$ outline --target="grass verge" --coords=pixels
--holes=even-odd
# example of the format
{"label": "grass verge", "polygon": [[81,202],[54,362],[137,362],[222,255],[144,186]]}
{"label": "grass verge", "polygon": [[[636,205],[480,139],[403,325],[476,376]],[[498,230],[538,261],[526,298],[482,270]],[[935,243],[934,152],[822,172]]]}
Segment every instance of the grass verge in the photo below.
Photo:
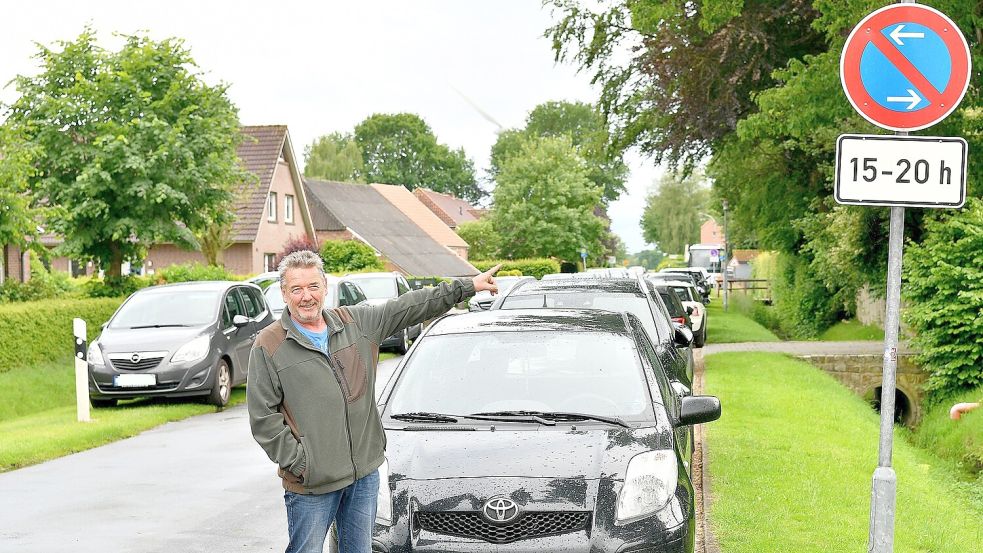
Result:
{"label": "grass verge", "polygon": [[735,309],[723,310],[722,301],[715,299],[707,308],[707,340],[707,344],[722,343],[747,342],[770,342],[781,341],[778,337],[766,328],[748,317],[740,313]]}
{"label": "grass verge", "polygon": [[[706,357],[706,391],[721,398],[724,416],[708,426],[712,502],[711,521],[723,553],[865,551],[867,541],[871,479],[876,464],[879,426],[877,414],[861,399],[826,374],[804,362],[772,353],[723,353]],[[895,550],[899,552],[976,552],[983,538],[983,493],[980,482],[961,482],[954,466],[905,441],[898,432],[894,441],[893,464],[899,479],[895,526]]]}
{"label": "grass verge", "polygon": [[818,339],[821,341],[872,341],[884,339],[884,331],[879,327],[875,325],[865,325],[855,320],[850,320],[839,322],[829,328],[820,335]]}
{"label": "grass verge", "polygon": [[964,402],[978,402],[983,400],[983,386],[972,390],[968,390],[952,396],[945,401],[926,410],[918,427],[911,435],[911,439],[916,445],[934,452],[938,456],[954,461],[960,469],[979,477],[983,488],[983,407],[965,414],[957,422],[949,419],[949,410],[953,404]]}
{"label": "grass verge", "polygon": [[[186,400],[139,399],[120,403],[119,407],[106,409],[91,409],[92,423],[76,422],[76,408],[74,403],[23,416],[0,421],[0,471],[8,471],[99,446],[134,435],[167,422],[175,421],[196,415],[216,412],[218,407]],[[245,387],[240,387],[233,390],[228,406],[236,405],[245,401]]]}

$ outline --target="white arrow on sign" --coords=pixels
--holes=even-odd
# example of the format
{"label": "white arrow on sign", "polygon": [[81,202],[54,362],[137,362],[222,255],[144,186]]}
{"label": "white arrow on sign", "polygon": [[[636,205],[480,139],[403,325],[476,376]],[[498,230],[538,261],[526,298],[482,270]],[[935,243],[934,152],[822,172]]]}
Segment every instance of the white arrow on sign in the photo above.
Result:
{"label": "white arrow on sign", "polygon": [[918,32],[913,32],[905,33],[901,32],[905,26],[904,24],[900,24],[893,29],[889,36],[895,41],[898,45],[903,46],[904,44],[902,40],[904,38],[924,38],[924,33]]}
{"label": "white arrow on sign", "polygon": [[887,102],[910,102],[910,105],[905,109],[910,110],[912,109],[921,102],[921,97],[912,89],[907,89],[909,96],[900,97],[896,96],[892,97],[887,97]]}

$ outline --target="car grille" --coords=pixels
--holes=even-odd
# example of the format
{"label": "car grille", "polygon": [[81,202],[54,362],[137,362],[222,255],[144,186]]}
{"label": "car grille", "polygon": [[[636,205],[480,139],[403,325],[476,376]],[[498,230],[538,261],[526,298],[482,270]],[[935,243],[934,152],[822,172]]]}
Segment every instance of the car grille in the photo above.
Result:
{"label": "car grille", "polygon": [[142,370],[151,369],[159,365],[163,357],[151,357],[147,358],[143,358],[135,363],[129,359],[109,359],[114,367],[119,370]]}
{"label": "car grille", "polygon": [[416,523],[419,528],[436,533],[473,538],[500,544],[587,529],[589,517],[588,512],[527,512],[514,521],[505,525],[489,523],[479,512],[417,512]]}

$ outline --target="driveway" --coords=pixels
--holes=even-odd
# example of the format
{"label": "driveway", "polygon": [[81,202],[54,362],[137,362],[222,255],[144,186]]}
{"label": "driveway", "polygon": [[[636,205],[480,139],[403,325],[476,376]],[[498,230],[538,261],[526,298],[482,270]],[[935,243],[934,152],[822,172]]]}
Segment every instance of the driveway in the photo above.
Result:
{"label": "driveway", "polygon": [[[245,404],[222,411],[167,424],[134,437],[27,468],[0,474],[0,551],[24,553],[68,551],[75,553],[131,552],[136,553],[206,553],[282,551],[286,548],[286,517],[282,497],[283,493],[274,465],[251,437]],[[381,362],[379,378],[387,378],[399,358]]]}

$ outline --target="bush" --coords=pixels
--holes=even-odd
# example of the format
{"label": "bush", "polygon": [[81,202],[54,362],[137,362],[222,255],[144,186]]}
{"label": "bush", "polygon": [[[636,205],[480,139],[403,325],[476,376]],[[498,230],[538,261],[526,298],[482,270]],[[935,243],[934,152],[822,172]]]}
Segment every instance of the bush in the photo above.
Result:
{"label": "bush", "polygon": [[838,320],[841,312],[827,288],[814,274],[809,262],[804,258],[783,253],[779,255],[776,265],[776,272],[772,285],[774,313],[778,318],[782,335],[799,339],[814,338]]}
{"label": "bush", "polygon": [[941,214],[926,222],[925,237],[921,244],[910,245],[904,255],[905,283],[903,291],[907,308],[903,314],[915,334],[912,344],[915,350],[921,352],[917,360],[931,374],[925,388],[931,401],[983,385],[983,342],[980,338],[980,315],[983,309],[983,200],[971,199],[964,210],[947,215]]}
{"label": "bush", "polygon": [[967,413],[958,421],[949,420],[948,412],[953,404],[963,402],[978,402],[983,400],[983,386],[949,396],[932,407],[927,409],[918,428],[912,433],[912,439],[915,444],[928,450],[943,458],[954,460],[963,469],[971,474],[983,475],[983,408]]}
{"label": "bush", "polygon": [[24,304],[0,305],[0,373],[15,367],[33,366],[39,363],[70,359],[74,353],[72,320],[77,316],[86,320],[89,341],[99,334],[100,326],[108,320],[122,302],[123,298],[99,299],[63,299],[45,300]]}
{"label": "bush", "polygon": [[660,271],[666,268],[682,268],[687,267],[687,263],[681,258],[675,258],[667,256],[660,261],[655,270]]}
{"label": "bush", "polygon": [[524,276],[521,270],[499,270],[496,274],[496,276]]}
{"label": "bush", "polygon": [[103,279],[93,279],[83,284],[82,288],[84,296],[91,298],[125,298],[137,290],[151,285],[153,283],[148,279],[143,277],[133,276],[122,276],[120,277],[107,277]]}
{"label": "bush", "polygon": [[361,271],[383,271],[385,267],[382,261],[377,257],[374,249],[366,244],[353,240],[340,241],[328,240],[322,244],[320,254],[324,262],[324,270],[329,273],[341,273]]}
{"label": "bush", "polygon": [[67,273],[48,271],[40,261],[35,253],[31,251],[31,278],[25,283],[9,279],[0,285],[0,302],[21,302],[60,298],[75,296],[79,294],[79,287],[75,284]]}
{"label": "bush", "polygon": [[172,265],[159,270],[151,277],[153,284],[163,284],[198,281],[217,281],[238,280],[233,274],[223,267],[195,263],[193,264],[186,264]]}
{"label": "bush", "polygon": [[282,250],[277,256],[275,260],[275,266],[278,266],[284,257],[292,253],[299,251],[310,251],[315,253],[319,253],[317,245],[309,240],[306,236],[292,238],[287,241]]}
{"label": "bush", "polygon": [[560,265],[557,261],[547,258],[529,258],[531,259],[508,260],[495,260],[473,261],[472,264],[483,273],[497,264],[503,264],[498,274],[502,276],[502,271],[520,271],[522,275],[528,275],[540,279],[543,275],[560,272]]}

